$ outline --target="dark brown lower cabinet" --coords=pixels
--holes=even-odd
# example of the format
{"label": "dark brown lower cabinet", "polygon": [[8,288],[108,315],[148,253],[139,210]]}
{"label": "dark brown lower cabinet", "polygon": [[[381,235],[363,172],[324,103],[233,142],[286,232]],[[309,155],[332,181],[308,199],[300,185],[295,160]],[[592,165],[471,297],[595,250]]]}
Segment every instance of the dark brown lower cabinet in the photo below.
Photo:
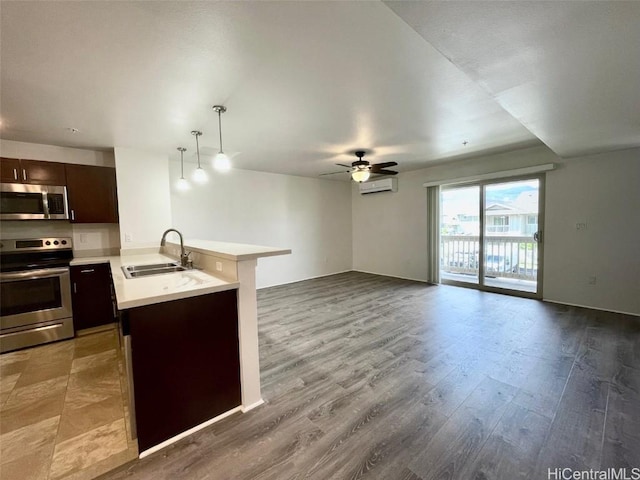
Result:
{"label": "dark brown lower cabinet", "polygon": [[75,331],[103,325],[115,322],[111,293],[111,280],[109,263],[72,266],[70,270],[72,293],[73,322]]}
{"label": "dark brown lower cabinet", "polygon": [[237,302],[236,289],[129,309],[122,312],[123,330],[130,335],[134,391],[135,417],[140,452],[146,450],[166,440],[242,404],[241,403]]}

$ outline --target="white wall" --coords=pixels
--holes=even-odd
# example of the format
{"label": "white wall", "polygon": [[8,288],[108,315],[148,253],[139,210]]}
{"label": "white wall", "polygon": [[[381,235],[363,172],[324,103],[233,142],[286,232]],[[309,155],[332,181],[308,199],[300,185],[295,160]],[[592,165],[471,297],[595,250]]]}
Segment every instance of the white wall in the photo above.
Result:
{"label": "white wall", "polygon": [[171,204],[169,182],[168,157],[167,155],[127,148],[118,147],[114,148],[116,167],[121,244],[123,249],[153,246],[158,246],[163,232],[172,226],[171,217]]}
{"label": "white wall", "polygon": [[[426,190],[422,185],[427,182],[470,176],[554,162],[558,164],[558,169],[547,174],[546,199],[544,278],[543,297],[548,300],[597,308],[640,314],[640,257],[637,250],[640,243],[640,190],[637,185],[640,174],[640,150],[635,149],[562,160],[546,147],[538,147],[441,165],[398,175],[399,192],[360,196],[355,185],[352,190],[353,210],[353,267],[359,270],[426,281],[426,216]],[[576,222],[588,222],[587,230],[576,231]],[[588,285],[588,277],[596,275],[596,285]]]}
{"label": "white wall", "polygon": [[[120,248],[119,228],[117,224],[72,224],[67,221],[2,221],[0,235],[4,238],[23,238],[64,236],[73,238],[74,256],[98,255],[103,254],[117,254]],[[115,166],[114,154],[110,151],[99,151],[13,141],[0,139],[0,156],[6,157],[99,166]]]}
{"label": "white wall", "polygon": [[[173,186],[171,199],[174,224],[186,237],[290,248],[292,255],[258,259],[257,286],[261,287],[301,280],[351,269],[351,196],[349,183],[243,170],[233,170],[225,174],[210,172],[210,180],[205,186],[193,185],[188,192],[177,192]],[[179,177],[180,163],[172,161],[170,167],[172,183]],[[185,178],[189,175],[193,166],[185,164]]]}
{"label": "white wall", "polygon": [[[640,149],[634,149],[571,159],[563,162],[557,170],[547,174],[544,294],[545,299],[566,303],[591,306],[604,309],[640,314]],[[586,229],[577,230],[575,225],[579,222],[588,224]],[[596,285],[590,285],[588,281],[590,276],[596,276]]]}
{"label": "white wall", "polygon": [[353,269],[355,270],[419,280],[425,280],[426,268],[426,228],[426,189],[421,187],[423,182],[418,181],[418,177],[409,173],[398,175],[398,191],[364,195],[360,195],[356,184],[352,184],[353,224],[352,232],[353,238]]}

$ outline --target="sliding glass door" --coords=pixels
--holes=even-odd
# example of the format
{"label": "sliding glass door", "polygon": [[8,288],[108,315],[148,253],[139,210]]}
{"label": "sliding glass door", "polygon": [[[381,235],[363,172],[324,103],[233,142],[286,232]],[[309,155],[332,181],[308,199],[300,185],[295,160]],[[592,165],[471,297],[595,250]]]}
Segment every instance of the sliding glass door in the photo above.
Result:
{"label": "sliding glass door", "polygon": [[481,186],[475,185],[455,188],[446,188],[441,189],[440,207],[441,216],[440,231],[440,268],[441,280],[474,284],[479,284],[480,233],[480,200]]}
{"label": "sliding glass door", "polygon": [[516,180],[481,182],[472,185],[445,187],[441,189],[440,252],[441,282],[446,283],[473,285],[484,290],[509,291],[523,295],[537,297],[541,296],[541,277],[542,205],[543,177],[531,177]]}

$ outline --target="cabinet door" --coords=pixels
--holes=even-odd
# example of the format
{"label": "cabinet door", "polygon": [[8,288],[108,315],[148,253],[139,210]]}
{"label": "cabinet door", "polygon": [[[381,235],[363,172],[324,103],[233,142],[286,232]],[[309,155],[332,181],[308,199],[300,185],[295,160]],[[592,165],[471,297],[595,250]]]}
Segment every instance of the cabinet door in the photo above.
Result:
{"label": "cabinet door", "polygon": [[118,218],[115,168],[65,164],[66,172],[67,190],[71,223],[118,223]]}
{"label": "cabinet door", "polygon": [[241,404],[237,303],[236,290],[221,292],[156,304],[127,310],[128,323],[131,339],[135,410],[139,449],[143,451],[168,439],[217,416]]}
{"label": "cabinet door", "polygon": [[22,160],[10,158],[0,158],[0,167],[2,183],[19,183],[62,186],[66,185],[65,170],[65,164],[61,163],[31,160]]}
{"label": "cabinet door", "polygon": [[73,318],[74,330],[79,330],[107,324],[115,321],[112,308],[110,282],[110,268],[108,264],[91,264],[93,265],[71,266],[71,273]]}
{"label": "cabinet door", "polygon": [[22,183],[32,184],[66,186],[65,164],[61,163],[41,161],[20,159],[20,172],[22,179]]}
{"label": "cabinet door", "polygon": [[0,178],[2,183],[21,183],[20,163],[18,159],[8,158],[2,157],[0,160]]}

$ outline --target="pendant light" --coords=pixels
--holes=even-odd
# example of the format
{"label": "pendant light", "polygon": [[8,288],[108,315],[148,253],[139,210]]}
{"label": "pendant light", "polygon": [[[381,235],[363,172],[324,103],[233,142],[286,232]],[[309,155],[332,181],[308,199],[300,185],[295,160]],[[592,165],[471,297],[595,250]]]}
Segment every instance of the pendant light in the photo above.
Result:
{"label": "pendant light", "polygon": [[225,172],[231,170],[231,165],[230,160],[226,154],[224,154],[222,144],[221,116],[221,114],[227,111],[226,107],[219,105],[214,105],[213,110],[218,113],[219,123],[219,133],[220,149],[218,154],[214,157],[213,165],[215,169],[221,172]]}
{"label": "pendant light", "polygon": [[186,148],[182,147],[178,147],[177,150],[180,151],[181,165],[181,175],[176,184],[176,188],[180,191],[184,191],[189,189],[190,187],[189,183],[188,182],[184,177],[184,166],[183,155],[185,150],[186,152]]}
{"label": "pendant light", "polygon": [[192,177],[194,182],[201,184],[208,182],[208,176],[206,172],[202,167],[200,161],[199,144],[198,137],[202,135],[201,131],[194,130],[190,133],[195,136],[196,141],[196,145],[197,163],[198,165],[194,172]]}

